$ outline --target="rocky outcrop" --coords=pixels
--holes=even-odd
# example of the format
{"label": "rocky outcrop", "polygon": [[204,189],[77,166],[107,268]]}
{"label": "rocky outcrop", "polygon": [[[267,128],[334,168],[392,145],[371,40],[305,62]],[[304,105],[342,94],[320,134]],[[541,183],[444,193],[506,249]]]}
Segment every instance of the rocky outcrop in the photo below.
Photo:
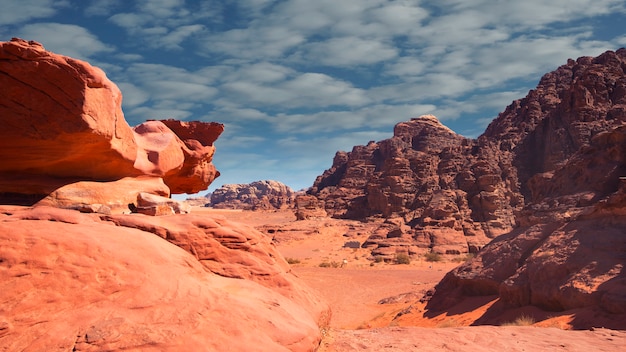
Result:
{"label": "rocky outcrop", "polygon": [[498,295],[502,307],[536,306],[546,310],[559,311],[593,306],[613,314],[626,314],[624,261],[626,226],[626,126],[626,49],[608,52],[595,58],[585,57],[570,61],[555,71],[544,76],[536,90],[531,91],[527,97],[512,104],[491,124],[480,140],[487,141],[501,149],[501,159],[509,160],[516,171],[520,194],[525,198],[525,206],[516,215],[517,228],[493,241],[479,252],[476,258],[449,273],[438,285],[428,307],[432,311],[445,310],[469,296],[482,295]]}
{"label": "rocky outcrop", "polygon": [[294,213],[297,220],[303,220],[319,218],[327,217],[328,215],[325,210],[323,202],[319,201],[315,196],[301,194],[296,196],[295,201]]}
{"label": "rocky outcrop", "polygon": [[458,135],[443,125],[434,116],[428,115],[397,124],[392,138],[378,142],[371,142],[365,146],[357,146],[349,153],[339,152],[335,157],[332,168],[319,177],[309,192],[325,202],[327,213],[333,216],[358,219],[371,218],[396,218],[398,223],[406,226],[399,226],[382,236],[377,235],[368,241],[368,245],[377,244],[379,252],[391,253],[395,251],[416,254],[431,251],[442,253],[460,253],[475,252],[493,238],[513,228],[514,224],[513,211],[518,207],[519,197],[509,191],[506,185],[509,171],[498,164],[498,160],[488,157],[485,152],[480,153],[479,142]]}
{"label": "rocky outcrop", "polygon": [[503,308],[531,305],[550,311],[559,311],[589,307],[599,307],[612,314],[626,314],[626,296],[624,292],[626,277],[623,269],[626,249],[626,179],[619,176],[626,175],[626,125],[601,133],[592,138],[591,143],[572,156],[567,163],[553,172],[547,177],[544,173],[530,183],[529,190],[535,197],[518,216],[520,227],[496,239],[480,251],[476,258],[451,271],[437,286],[428,306],[431,311],[446,310],[468,296],[485,295],[498,295]]}
{"label": "rocky outcrop", "polygon": [[114,215],[107,217],[48,207],[27,208],[0,205],[0,350],[153,350],[157,351],[212,350],[247,351],[251,349],[273,351],[313,351],[321,340],[320,327],[328,326],[329,308],[291,273],[288,265],[264,235],[253,229],[224,220],[189,214],[154,218],[141,215]]}
{"label": "rocky outcrop", "polygon": [[[539,197],[563,187],[578,189],[567,176],[562,178],[563,184],[547,181],[577,153],[588,147],[595,136],[626,123],[624,61],[625,49],[608,52],[596,58],[585,57],[570,61],[542,78],[538,86],[523,99],[514,102],[476,139],[463,138],[442,125],[433,116],[425,116],[395,125],[393,138],[356,147],[350,152],[337,152],[331,168],[318,177],[309,192],[324,202],[327,211],[331,216],[358,219],[397,219],[407,226],[388,230],[386,235],[378,234],[368,242],[374,249],[414,253],[429,251],[444,253],[476,252],[493,238],[514,230],[522,219],[515,216],[529,203],[536,203]],[[592,171],[585,177],[597,189],[615,189],[617,179],[613,171],[605,168],[606,176],[597,171],[599,162],[590,162]],[[580,197],[580,201],[593,203],[601,199],[593,192]],[[567,172],[582,173],[571,168]]]}
{"label": "rocky outcrop", "polygon": [[[80,186],[79,182],[97,182],[108,183],[109,194],[101,193],[91,201],[87,199],[88,194],[83,192],[73,207],[86,203],[108,203],[115,204],[126,201],[126,195],[116,194],[116,182],[125,178],[148,177],[163,179],[164,186],[157,194],[168,196],[172,193],[194,193],[205,189],[219,174],[211,163],[214,150],[213,143],[224,129],[219,123],[162,121],[148,121],[132,129],[125,120],[121,108],[122,95],[118,87],[107,78],[104,72],[82,61],[48,52],[39,43],[15,39],[0,43],[0,117],[3,127],[0,132],[0,198],[4,203],[33,204],[46,197],[45,204],[54,204],[55,200],[63,198],[58,206],[64,206],[71,192],[62,191],[63,196],[51,194],[70,184],[75,189],[89,189],[92,185]],[[135,190],[134,199],[139,191],[152,192],[152,188]]]}
{"label": "rocky outcrop", "polygon": [[136,206],[131,206],[131,211],[134,213],[139,213],[154,216],[180,214],[187,214],[191,212],[191,206],[184,202],[161,196],[149,193],[142,192],[137,195]]}
{"label": "rocky outcrop", "polygon": [[209,205],[214,208],[223,209],[265,210],[292,208],[295,195],[295,192],[289,187],[279,182],[271,180],[264,181],[257,181],[247,184],[230,184],[224,185],[212,192]]}

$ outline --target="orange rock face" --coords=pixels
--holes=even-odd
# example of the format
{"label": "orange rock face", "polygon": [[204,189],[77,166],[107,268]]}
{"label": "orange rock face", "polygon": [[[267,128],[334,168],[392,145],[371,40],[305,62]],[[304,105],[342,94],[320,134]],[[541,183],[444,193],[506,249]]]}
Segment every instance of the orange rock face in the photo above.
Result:
{"label": "orange rock face", "polygon": [[185,143],[181,148],[185,157],[184,162],[177,171],[167,173],[164,177],[165,182],[169,185],[173,193],[196,193],[200,191],[205,190],[212,181],[219,176],[219,173],[211,162],[216,148],[212,145],[218,137],[224,130],[224,126],[219,123],[207,123],[195,121],[186,122],[174,120],[162,120],[160,121],[173,131]]}
{"label": "orange rock face", "polygon": [[[0,44],[0,121],[4,127],[0,131],[0,197],[5,203],[32,204],[66,185],[84,181],[110,182],[129,177],[149,176],[162,178],[169,189],[166,193],[194,193],[205,189],[219,174],[211,162],[215,150],[213,143],[223,130],[223,124],[202,122],[150,121],[133,128],[128,125],[121,110],[122,94],[116,85],[108,79],[103,71],[82,61],[48,52],[39,43],[15,39]],[[125,197],[115,195],[115,188],[111,188],[109,202],[116,203]],[[139,188],[137,192],[152,190]]]}
{"label": "orange rock face", "polygon": [[137,151],[132,131],[124,119],[121,109],[122,95],[117,86],[108,80],[104,72],[82,61],[48,52],[39,43],[20,40],[0,43],[0,86],[2,90],[0,111],[3,127],[0,131],[0,173],[43,174],[60,178],[113,179],[140,174],[133,166]]}
{"label": "orange rock face", "polygon": [[[261,233],[224,221],[191,215],[151,218],[141,215],[116,216],[112,222],[102,220],[96,215],[45,207],[29,208],[0,206],[0,350],[73,350],[80,351],[113,350],[179,351],[183,350],[276,351],[310,351],[316,348],[321,338],[318,323],[328,322],[328,308],[291,274],[288,267]],[[147,219],[160,221],[153,225]]]}

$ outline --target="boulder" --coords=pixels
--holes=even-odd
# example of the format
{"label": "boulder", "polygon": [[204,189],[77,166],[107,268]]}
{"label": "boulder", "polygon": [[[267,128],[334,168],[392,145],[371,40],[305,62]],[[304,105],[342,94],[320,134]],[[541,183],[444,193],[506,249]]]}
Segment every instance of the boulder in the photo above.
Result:
{"label": "boulder", "polygon": [[178,214],[188,214],[191,210],[191,206],[183,202],[166,197],[156,195],[149,193],[142,192],[137,195],[136,206],[132,207],[131,212],[154,216]]}
{"label": "boulder", "polygon": [[35,205],[40,206],[52,206],[62,208],[79,210],[85,212],[103,212],[100,208],[104,206],[104,212],[127,213],[133,208],[137,208],[138,198],[140,194],[150,194],[174,201],[168,198],[170,189],[164,184],[162,179],[158,177],[142,176],[137,177],[127,177],[114,181],[107,182],[81,181],[64,185],[54,190],[44,198],[38,201]]}
{"label": "boulder", "polygon": [[197,193],[208,188],[215,178],[219,177],[220,174],[212,163],[212,159],[215,152],[215,148],[213,144],[224,130],[224,124],[213,122],[189,121],[181,121],[169,119],[160,121],[175,133],[183,143],[180,147],[184,155],[184,161],[179,169],[166,173],[164,177],[164,181],[175,194],[185,193],[190,194]]}
{"label": "boulder", "polygon": [[[45,198],[44,203],[77,208],[84,207],[89,196],[113,209],[128,201],[127,189],[116,195],[116,188],[111,187],[108,196],[98,190],[89,195],[84,189],[99,182],[109,186],[118,181],[136,177],[162,178],[167,190],[161,187],[154,194],[168,196],[172,193],[195,193],[206,188],[219,174],[211,162],[215,150],[213,143],[223,130],[223,124],[201,122],[149,121],[132,128],[126,122],[121,109],[122,95],[117,86],[107,78],[103,71],[85,62],[46,51],[40,43],[13,38],[10,42],[0,42],[0,120],[4,126],[0,131],[0,198],[3,203],[31,205]],[[135,199],[139,192],[153,192],[153,186],[139,188],[130,197]],[[91,182],[85,186],[78,186],[79,182]],[[74,202],[69,197],[74,194],[78,195]]]}
{"label": "boulder", "polygon": [[[126,122],[121,109],[122,95],[118,87],[109,80],[103,71],[82,61],[48,52],[38,43],[14,38],[11,42],[0,42],[0,86],[2,90],[0,105],[0,114],[4,128],[0,129],[0,173],[27,176],[45,175],[58,178],[94,180],[99,179],[112,180],[141,174],[133,166],[137,153],[137,148],[132,130]],[[5,188],[0,191],[11,191]]]}

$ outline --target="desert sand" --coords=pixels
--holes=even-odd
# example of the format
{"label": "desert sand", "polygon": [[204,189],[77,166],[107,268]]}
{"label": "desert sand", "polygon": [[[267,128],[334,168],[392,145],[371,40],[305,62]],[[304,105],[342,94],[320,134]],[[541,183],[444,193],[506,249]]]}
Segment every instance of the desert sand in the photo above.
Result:
{"label": "desert sand", "polygon": [[[546,314],[544,319],[529,326],[497,326],[491,325],[469,326],[496,302],[488,297],[465,302],[453,311],[427,317],[423,315],[425,304],[418,302],[420,298],[464,258],[457,256],[448,256],[439,262],[428,262],[422,259],[413,259],[410,264],[376,263],[370,260],[368,249],[345,248],[344,244],[349,241],[363,242],[375,225],[355,221],[325,218],[312,220],[297,221],[291,211],[262,211],[222,210],[206,208],[194,208],[195,212],[237,221],[260,230],[272,237],[277,249],[291,264],[293,272],[321,295],[330,305],[333,313],[329,329],[323,332],[325,337],[318,352],[368,351],[621,351],[626,347],[626,331],[605,329],[600,326],[592,330],[571,330],[572,313]],[[529,308],[510,312],[511,320],[526,314],[537,316],[542,314]]]}

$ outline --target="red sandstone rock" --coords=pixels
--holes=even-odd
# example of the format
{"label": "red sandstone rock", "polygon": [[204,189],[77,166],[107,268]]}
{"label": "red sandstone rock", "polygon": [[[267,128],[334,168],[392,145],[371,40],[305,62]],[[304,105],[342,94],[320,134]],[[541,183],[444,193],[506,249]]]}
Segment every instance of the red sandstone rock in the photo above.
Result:
{"label": "red sandstone rock", "polygon": [[445,310],[469,296],[482,295],[499,295],[501,304],[507,308],[531,305],[554,311],[594,307],[612,314],[626,314],[626,305],[624,264],[626,217],[626,148],[626,117],[623,113],[626,93],[626,50],[621,49],[616,52],[608,52],[596,58],[580,58],[543,77],[538,87],[525,98],[510,105],[490,126],[481,139],[500,146],[500,160],[511,160],[521,186],[519,190],[525,198],[525,207],[515,216],[519,227],[493,241],[479,252],[476,258],[452,271],[439,283],[428,307],[432,311]]}
{"label": "red sandstone rock", "polygon": [[156,218],[143,216],[113,215],[106,218],[119,226],[135,228],[152,233],[165,239],[188,251],[210,271],[222,276],[255,281],[266,287],[270,288],[297,303],[312,315],[321,326],[327,324],[330,318],[327,306],[321,303],[319,299],[292,274],[290,267],[271,243],[271,239],[255,229],[218,218],[214,219],[192,214],[187,215],[165,216]]}
{"label": "red sandstone rock", "polygon": [[[338,152],[335,157],[333,166],[317,179],[310,192],[326,203],[326,211],[333,216],[360,219],[368,217],[402,218],[404,223],[411,225],[411,229],[403,231],[408,237],[412,237],[415,246],[440,253],[460,253],[475,252],[492,238],[512,228],[514,224],[510,197],[507,193],[501,170],[497,163],[471,155],[476,143],[453,132],[442,124],[433,116],[428,115],[397,124],[392,138],[375,143],[371,142],[366,146],[357,146],[349,153]],[[383,247],[398,246],[397,241],[379,239],[370,241]],[[398,248],[402,252],[407,250]]]}
{"label": "red sandstone rock", "polygon": [[194,121],[161,120],[161,122],[173,131],[185,143],[181,148],[184,154],[184,162],[179,169],[168,173],[164,177],[164,181],[171,189],[173,193],[186,193],[190,194],[197,193],[207,188],[220,174],[211,162],[215,151],[213,144],[218,137],[225,129],[223,124],[213,122],[209,123]]}
{"label": "red sandstone rock", "polygon": [[[583,189],[585,194],[570,196],[570,203],[583,202],[592,203],[598,200],[598,191],[614,188],[616,181],[615,164],[606,160],[591,161],[569,168],[568,173],[587,173],[576,186],[570,177],[560,177],[561,182],[550,181],[553,173],[579,151],[589,146],[594,137],[626,123],[626,80],[624,76],[624,48],[614,52],[608,52],[596,58],[581,58],[545,75],[535,90],[530,91],[527,97],[511,104],[487,129],[477,140],[466,139],[452,132],[430,115],[395,125],[393,138],[354,147],[350,153],[338,152],[331,168],[318,177],[310,192],[325,203],[327,212],[332,216],[357,219],[394,218],[401,217],[413,228],[404,235],[413,235],[415,244],[442,253],[476,252],[491,239],[513,230],[522,219],[514,215],[541,194],[554,193],[557,188]],[[385,246],[392,245],[392,241],[380,238],[370,242]]]}
{"label": "red sandstone rock", "polygon": [[169,198],[156,195],[149,193],[142,192],[137,195],[136,205],[131,212],[154,216],[181,214],[188,214],[191,210],[191,206],[185,203]]}
{"label": "red sandstone rock", "polygon": [[176,134],[169,129],[166,125],[159,121],[148,121],[133,128],[135,140],[139,149],[134,165],[136,169],[141,171],[145,174],[162,177],[167,173],[173,170],[179,170],[185,160],[185,156],[181,147],[182,143]]}
{"label": "red sandstone rock", "polygon": [[223,185],[212,192],[210,199],[210,206],[214,208],[223,209],[269,210],[272,209],[282,209],[292,207],[295,195],[295,193],[291,188],[280,182],[271,180],[257,181],[247,184],[231,184]]}
{"label": "red sandstone rock", "polygon": [[327,214],[324,208],[323,202],[319,201],[316,197],[308,195],[298,195],[295,199],[295,207],[294,212],[297,220],[305,220],[310,219],[327,217]]}
{"label": "red sandstone rock", "polygon": [[[58,199],[57,204],[72,202],[67,198],[72,192],[63,189],[64,196],[49,195],[62,187],[79,182],[112,182],[128,177],[151,176],[162,177],[169,190],[157,193],[168,197],[170,193],[195,193],[206,188],[219,174],[211,162],[215,150],[213,143],[224,129],[222,124],[201,122],[149,121],[131,129],[125,121],[121,108],[122,96],[117,86],[109,80],[101,70],[82,61],[48,52],[39,43],[15,39],[0,43],[0,120],[3,126],[0,135],[0,197],[5,203],[32,204],[45,197]],[[126,194],[115,195],[116,188],[111,188],[109,197],[112,201],[111,207],[117,207],[117,203],[126,201]],[[79,197],[71,208],[82,207],[83,198]],[[143,191],[151,192],[149,189],[138,189],[132,197]]]}
{"label": "red sandstone rock", "polygon": [[124,119],[121,109],[122,96],[117,86],[108,80],[104,72],[82,61],[48,52],[38,43],[17,39],[0,43],[0,86],[2,90],[0,111],[3,127],[0,131],[0,172],[29,176],[46,175],[61,178],[80,178],[88,180],[101,179],[109,180],[140,174],[133,166],[137,150],[132,131]]}
{"label": "red sandstone rock", "polygon": [[[229,223],[204,217],[179,215],[160,218],[158,226],[149,225],[156,219],[138,215],[117,215],[114,220],[120,224],[127,220],[142,226],[115,226],[93,214],[84,214],[74,211],[43,207],[28,209],[17,207],[0,207],[0,346],[2,350],[138,350],[157,351],[212,350],[247,351],[251,349],[271,351],[310,351],[316,348],[321,338],[317,322],[327,321],[327,308],[312,295],[288,270],[288,266],[269,244],[260,233],[235,227]],[[173,233],[172,242],[179,242],[187,252],[150,232]],[[219,263],[209,264],[212,248],[219,252]],[[219,276],[205,269],[209,266],[215,273],[220,265],[224,267]],[[236,279],[223,273],[248,273]],[[232,241],[236,237],[246,237],[243,242]],[[276,286],[280,281],[286,285]]]}
{"label": "red sandstone rock", "polygon": [[159,177],[140,176],[138,177],[128,177],[115,181],[106,182],[82,181],[68,184],[60,187],[54,190],[44,198],[38,201],[36,205],[52,206],[62,208],[79,210],[85,212],[103,212],[98,210],[102,206],[114,213],[129,213],[129,204],[137,204],[137,198],[140,193],[144,192],[165,197],[169,197],[169,189]]}

